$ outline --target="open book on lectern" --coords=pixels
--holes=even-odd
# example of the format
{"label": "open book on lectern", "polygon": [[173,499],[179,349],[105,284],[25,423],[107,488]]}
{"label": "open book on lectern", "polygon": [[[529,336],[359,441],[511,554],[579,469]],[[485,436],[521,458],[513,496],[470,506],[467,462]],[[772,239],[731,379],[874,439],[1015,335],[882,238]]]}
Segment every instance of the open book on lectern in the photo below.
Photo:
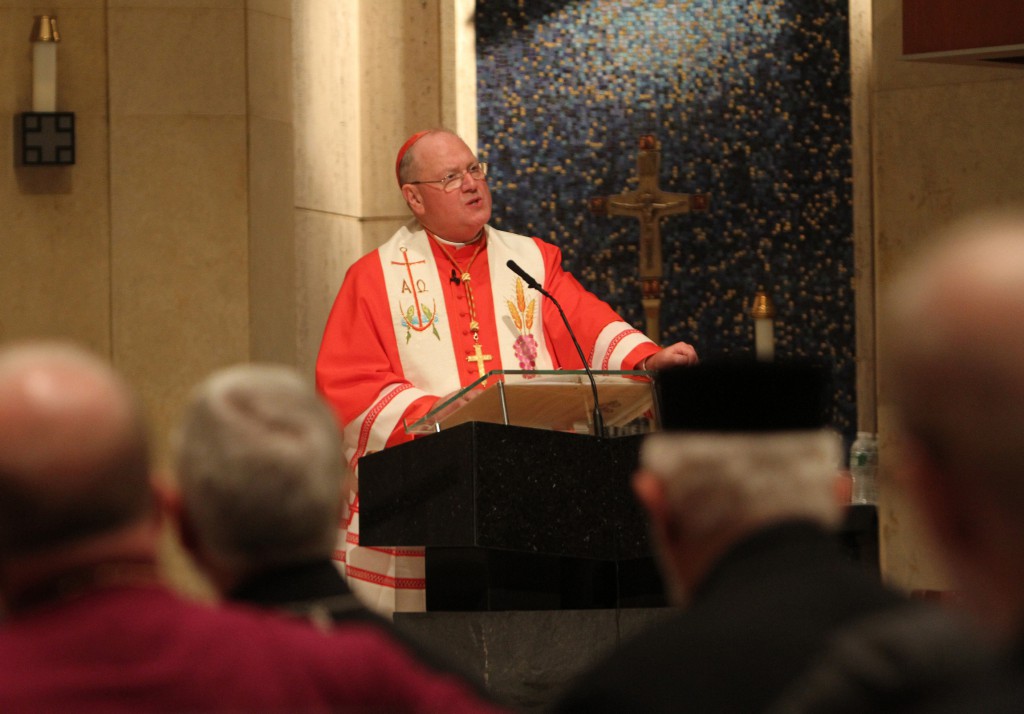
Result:
{"label": "open book on lectern", "polygon": [[[548,371],[496,370],[488,373],[442,402],[415,423],[405,425],[409,434],[428,434],[472,421],[581,433],[593,433],[593,392],[586,370],[552,370]],[[642,371],[595,371],[593,373],[596,383],[601,413],[605,427],[621,427],[656,413],[653,384],[650,373]]]}

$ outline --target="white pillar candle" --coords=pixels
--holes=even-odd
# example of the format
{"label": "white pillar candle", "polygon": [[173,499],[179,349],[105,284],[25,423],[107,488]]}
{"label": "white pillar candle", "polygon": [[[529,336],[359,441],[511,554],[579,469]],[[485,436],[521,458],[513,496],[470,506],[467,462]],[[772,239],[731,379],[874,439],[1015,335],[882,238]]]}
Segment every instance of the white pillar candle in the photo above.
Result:
{"label": "white pillar candle", "polygon": [[755,350],[756,356],[759,361],[773,361],[774,357],[774,344],[773,321],[771,318],[758,318],[754,320],[755,324]]}
{"label": "white pillar candle", "polygon": [[33,81],[32,112],[55,112],[57,95],[57,44],[50,16],[43,16],[39,18],[40,26],[40,31],[33,43]]}

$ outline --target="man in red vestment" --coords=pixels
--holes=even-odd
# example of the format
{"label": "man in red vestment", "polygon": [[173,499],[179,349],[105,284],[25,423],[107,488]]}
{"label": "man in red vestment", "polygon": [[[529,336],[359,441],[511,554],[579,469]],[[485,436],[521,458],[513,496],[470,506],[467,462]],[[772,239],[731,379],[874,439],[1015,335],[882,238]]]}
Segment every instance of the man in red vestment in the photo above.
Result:
{"label": "man in red vestment", "polygon": [[[583,369],[580,359],[553,303],[528,293],[522,281],[505,264],[513,259],[561,303],[593,370],[659,369],[698,361],[693,346],[680,342],[661,349],[563,270],[561,251],[551,243],[490,228],[492,201],[486,177],[487,169],[459,137],[445,130],[427,130],[414,135],[401,147],[396,164],[396,178],[415,219],[398,230],[384,246],[358,260],[348,271],[328,319],[317,363],[317,387],[335,408],[342,424],[347,460],[353,470],[361,456],[410,439],[405,429],[453,392],[468,386],[492,370]],[[343,519],[339,552],[350,587],[371,607],[383,613],[424,609],[423,550],[358,547],[358,491],[354,491]]]}
{"label": "man in red vestment", "polygon": [[105,364],[75,348],[51,345],[20,345],[0,350],[0,597],[4,614],[0,626],[0,712],[183,712],[494,711],[459,679],[431,668],[374,626],[355,622],[325,632],[306,623],[246,608],[217,607],[185,599],[160,582],[155,559],[161,532],[158,500],[152,484],[144,424],[132,391]]}

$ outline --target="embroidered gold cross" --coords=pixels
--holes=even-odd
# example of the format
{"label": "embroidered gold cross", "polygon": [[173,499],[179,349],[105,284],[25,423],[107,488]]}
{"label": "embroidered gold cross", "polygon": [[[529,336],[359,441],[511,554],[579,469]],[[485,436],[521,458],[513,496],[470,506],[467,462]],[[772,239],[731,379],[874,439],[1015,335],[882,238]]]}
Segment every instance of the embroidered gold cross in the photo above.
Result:
{"label": "embroidered gold cross", "polygon": [[478,344],[474,344],[475,355],[471,355],[466,358],[468,362],[476,362],[478,366],[478,373],[481,377],[485,375],[484,362],[494,358],[488,354],[483,354],[482,347]]}

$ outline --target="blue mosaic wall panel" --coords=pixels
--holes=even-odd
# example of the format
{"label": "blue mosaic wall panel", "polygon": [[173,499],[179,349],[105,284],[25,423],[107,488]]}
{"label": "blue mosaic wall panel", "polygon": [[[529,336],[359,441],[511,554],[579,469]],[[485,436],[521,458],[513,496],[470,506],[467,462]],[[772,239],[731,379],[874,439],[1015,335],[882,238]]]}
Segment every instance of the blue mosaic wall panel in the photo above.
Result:
{"label": "blue mosaic wall panel", "polygon": [[635,218],[594,216],[588,209],[589,197],[636,188],[637,139],[643,134],[656,134],[662,147],[660,186],[665,191],[711,194],[710,211],[669,217],[660,223],[667,282],[662,310],[663,343],[680,339],[694,343],[702,357],[753,353],[753,323],[747,312],[756,289],[767,289],[776,307],[776,356],[811,358],[831,366],[835,380],[835,425],[851,438],[856,424],[848,32],[847,4],[838,0],[477,0],[479,156],[492,164],[491,184],[495,195],[494,226],[541,237],[562,247],[566,267],[640,329],[645,328],[637,276],[639,227]]}

